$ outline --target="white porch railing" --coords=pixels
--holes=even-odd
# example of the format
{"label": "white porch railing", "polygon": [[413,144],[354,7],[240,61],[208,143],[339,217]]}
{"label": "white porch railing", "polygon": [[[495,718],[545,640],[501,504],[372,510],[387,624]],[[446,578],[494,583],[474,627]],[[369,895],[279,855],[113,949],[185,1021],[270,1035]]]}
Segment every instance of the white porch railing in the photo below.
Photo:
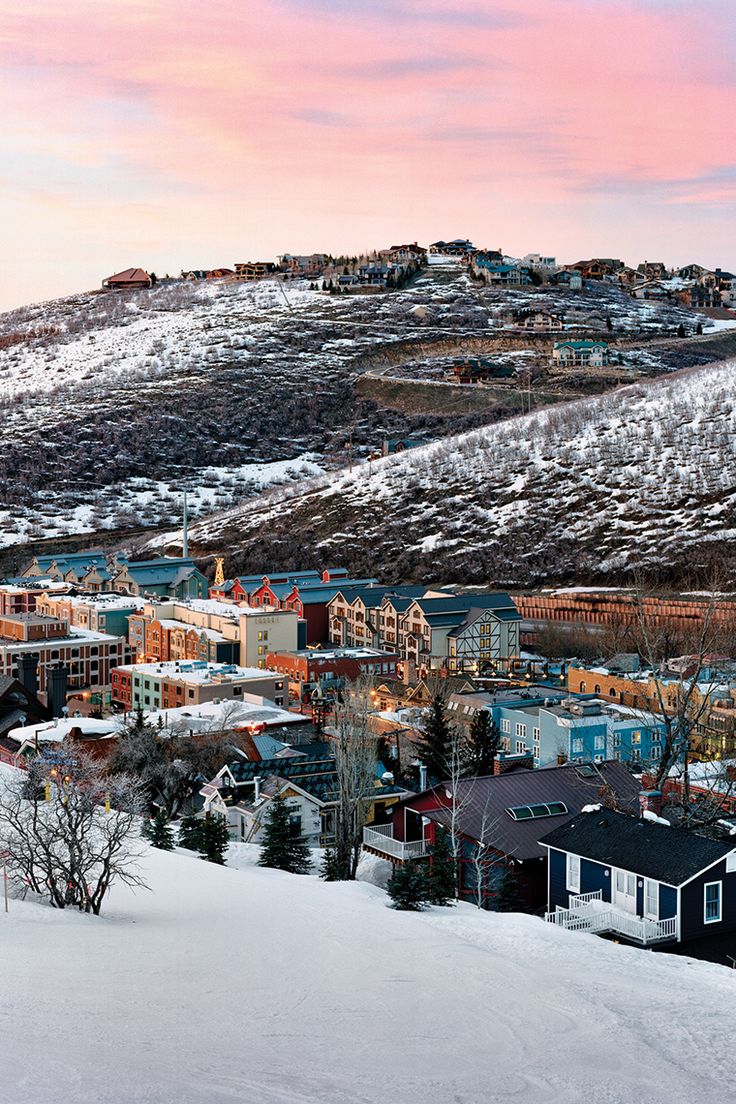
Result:
{"label": "white porch railing", "polygon": [[554,912],[544,914],[546,921],[571,931],[587,931],[594,934],[613,933],[644,945],[676,938],[676,918],[653,920],[633,915],[603,901],[601,890],[593,893],[571,896],[568,909],[558,907]]}
{"label": "white porch railing", "polygon": [[388,857],[402,861],[424,857],[427,853],[428,843],[424,840],[404,842],[393,838],[393,824],[375,826],[371,828],[363,828],[363,845]]}

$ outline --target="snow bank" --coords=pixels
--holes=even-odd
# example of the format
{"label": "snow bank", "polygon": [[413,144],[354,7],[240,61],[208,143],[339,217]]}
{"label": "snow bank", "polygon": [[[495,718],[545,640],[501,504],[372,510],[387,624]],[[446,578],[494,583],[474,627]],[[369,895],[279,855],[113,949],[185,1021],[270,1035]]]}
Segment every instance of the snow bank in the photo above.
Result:
{"label": "snow bank", "polygon": [[105,917],[93,918],[11,900],[9,915],[0,914],[0,967],[3,983],[1,1102],[44,1104],[225,1104],[385,1104],[513,1101],[518,1104],[575,1104],[592,1099],[610,1104],[721,1104],[736,1071],[728,1009],[733,1003],[734,975],[723,968],[620,947],[589,936],[559,931],[533,917],[483,914],[468,906],[415,915],[391,911],[382,890],[370,884],[332,884],[260,869],[238,847],[238,869],[216,868],[186,853],[145,852],[145,873],[153,892],[114,891]]}

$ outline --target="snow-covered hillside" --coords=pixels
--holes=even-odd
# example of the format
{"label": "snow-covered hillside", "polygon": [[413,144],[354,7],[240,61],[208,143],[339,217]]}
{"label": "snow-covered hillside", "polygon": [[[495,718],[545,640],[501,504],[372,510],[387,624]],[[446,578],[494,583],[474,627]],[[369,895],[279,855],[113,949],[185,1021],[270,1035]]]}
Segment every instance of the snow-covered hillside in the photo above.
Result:
{"label": "snow-covered hillside", "polygon": [[561,405],[354,468],[331,479],[318,480],[309,492],[274,493],[245,508],[200,524],[193,537],[200,549],[234,548],[232,567],[242,570],[262,563],[294,567],[308,547],[322,562],[345,562],[359,573],[374,573],[389,581],[410,578],[523,585],[551,579],[604,580],[610,576],[623,577],[641,566],[660,570],[671,582],[710,559],[723,560],[736,536],[736,413],[733,389],[734,361],[631,386],[596,399]]}
{"label": "snow-covered hillside", "polygon": [[143,869],[152,893],[114,890],[105,916],[96,918],[11,899],[9,914],[0,914],[0,975],[3,987],[1,1104],[236,1104],[435,1104],[513,1101],[517,1104],[692,1104],[723,1104],[736,1073],[732,1041],[733,973],[722,967],[618,946],[590,936],[559,931],[533,917],[480,913],[469,905],[414,914],[393,912],[382,890],[367,884],[337,884],[265,870],[217,868],[185,853],[146,851]]}
{"label": "snow-covered hillside", "polygon": [[[219,510],[258,492],[263,486],[338,467],[349,444],[355,456],[368,455],[385,437],[413,433],[441,437],[508,413],[464,415],[451,411],[421,415],[409,406],[398,411],[362,399],[354,391],[358,355],[392,342],[502,333],[510,313],[537,303],[564,313],[570,325],[605,332],[608,317],[621,335],[671,333],[681,319],[691,333],[696,317],[680,307],[639,302],[613,287],[595,286],[579,294],[561,290],[489,289],[473,284],[457,266],[437,266],[400,292],[333,296],[310,289],[306,281],[260,283],[163,281],[151,290],[127,293],[92,292],[0,315],[0,546],[61,534],[172,523],[180,515],[181,488],[188,484],[193,512]],[[647,371],[673,367],[647,351]],[[527,364],[522,351],[517,365]]]}

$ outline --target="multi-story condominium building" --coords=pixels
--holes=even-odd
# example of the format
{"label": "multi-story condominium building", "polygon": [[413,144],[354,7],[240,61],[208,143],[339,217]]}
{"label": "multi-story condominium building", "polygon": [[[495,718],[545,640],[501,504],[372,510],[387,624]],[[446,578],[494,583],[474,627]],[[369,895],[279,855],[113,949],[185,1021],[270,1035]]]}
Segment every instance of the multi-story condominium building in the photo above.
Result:
{"label": "multi-story condominium building", "polygon": [[35,678],[38,690],[46,693],[49,670],[63,666],[67,672],[67,687],[71,690],[100,690],[110,686],[112,669],[127,659],[127,645],[124,637],[77,628],[69,628],[68,624],[55,618],[29,614],[0,617],[0,674],[19,678],[21,661],[24,656],[31,656],[37,663]]}
{"label": "multi-story condominium building", "polygon": [[385,598],[396,599],[398,609],[402,607],[401,598],[411,599],[423,596],[427,591],[427,587],[410,585],[401,587],[373,586],[340,589],[327,604],[330,642],[345,647],[372,647],[396,650],[396,640],[383,641],[381,609]]}
{"label": "multi-story condominium building", "polygon": [[521,620],[513,602],[507,594],[457,595],[408,586],[393,588],[372,587],[346,594],[341,591],[329,602],[331,642],[345,646],[367,646],[398,652],[402,659],[425,669],[444,667],[452,672],[475,671],[493,667],[504,667],[519,655],[519,631]]}
{"label": "multi-story condominium building", "polygon": [[537,768],[564,761],[587,763],[613,759],[638,764],[655,763],[661,758],[664,725],[661,719],[647,712],[629,709],[590,697],[572,697],[561,691],[539,686],[484,693],[454,694],[448,700],[448,716],[462,729],[466,730],[479,710],[488,710],[500,732],[502,750],[513,755],[531,754]]}
{"label": "multi-story condominium building", "polygon": [[36,612],[55,617],[73,626],[128,637],[128,618],[144,607],[146,599],[114,593],[102,593],[91,595],[74,595],[46,592],[39,595],[36,605]]}
{"label": "multi-story condominium building", "polygon": [[129,618],[129,638],[131,646],[141,661],[157,660],[198,659],[214,662],[236,662],[247,667],[265,668],[266,655],[271,651],[293,651],[304,643],[303,622],[295,610],[242,606],[211,599],[194,599],[188,602],[151,602]]}
{"label": "multi-story condominium building", "polygon": [[64,581],[80,587],[87,591],[111,591],[133,595],[148,596],[154,595],[173,598],[206,597],[208,585],[206,578],[197,568],[193,560],[187,557],[161,557],[144,561],[129,561],[120,557],[88,552],[50,556],[34,557],[23,571],[22,577],[29,579],[48,578],[55,581]]}
{"label": "multi-story condominium building", "polygon": [[227,699],[242,700],[245,694],[261,697],[282,706],[285,698],[283,677],[273,672],[229,664],[215,664],[202,661],[171,661],[158,663],[140,663],[125,665],[114,670],[112,680],[112,701],[128,709],[167,709],[212,702],[217,703]]}
{"label": "multi-story condominium building", "polygon": [[613,706],[596,699],[567,699],[561,702],[546,701],[512,706],[500,705],[492,708],[501,733],[504,749],[513,753],[533,752],[535,766],[546,766],[558,761],[605,761],[614,759],[634,763],[657,762],[661,757],[665,725],[652,714]]}
{"label": "multi-story condominium building", "polygon": [[310,691],[319,685],[324,689],[336,689],[343,686],[346,680],[353,681],[363,675],[382,678],[395,678],[398,655],[372,648],[349,648],[307,649],[290,652],[276,652],[268,655],[266,661],[267,667],[280,673],[288,679],[290,693],[300,701],[305,700]]}

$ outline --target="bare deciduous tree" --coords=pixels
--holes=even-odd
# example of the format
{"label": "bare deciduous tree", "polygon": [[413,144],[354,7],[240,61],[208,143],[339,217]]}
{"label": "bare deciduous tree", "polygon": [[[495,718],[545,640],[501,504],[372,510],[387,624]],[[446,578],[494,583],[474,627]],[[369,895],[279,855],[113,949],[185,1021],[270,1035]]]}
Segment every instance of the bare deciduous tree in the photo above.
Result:
{"label": "bare deciduous tree", "polygon": [[368,685],[358,681],[345,689],[342,702],[336,707],[334,728],[335,732],[334,749],[336,762],[338,790],[335,814],[335,844],[336,866],[345,880],[353,880],[356,876],[362,845],[363,829],[367,819],[367,800],[374,785],[377,739],[369,730],[368,718],[371,707],[371,699]]}
{"label": "bare deciduous tree", "polygon": [[108,778],[102,767],[74,742],[65,741],[54,756],[54,762],[39,757],[29,765],[29,770],[4,780],[0,806],[0,847],[5,853],[9,872],[19,878],[26,887],[59,908],[71,907],[98,915],[104,899],[114,880],[133,886],[145,885],[137,872],[140,833],[139,816],[143,806],[141,785],[126,774]]}

